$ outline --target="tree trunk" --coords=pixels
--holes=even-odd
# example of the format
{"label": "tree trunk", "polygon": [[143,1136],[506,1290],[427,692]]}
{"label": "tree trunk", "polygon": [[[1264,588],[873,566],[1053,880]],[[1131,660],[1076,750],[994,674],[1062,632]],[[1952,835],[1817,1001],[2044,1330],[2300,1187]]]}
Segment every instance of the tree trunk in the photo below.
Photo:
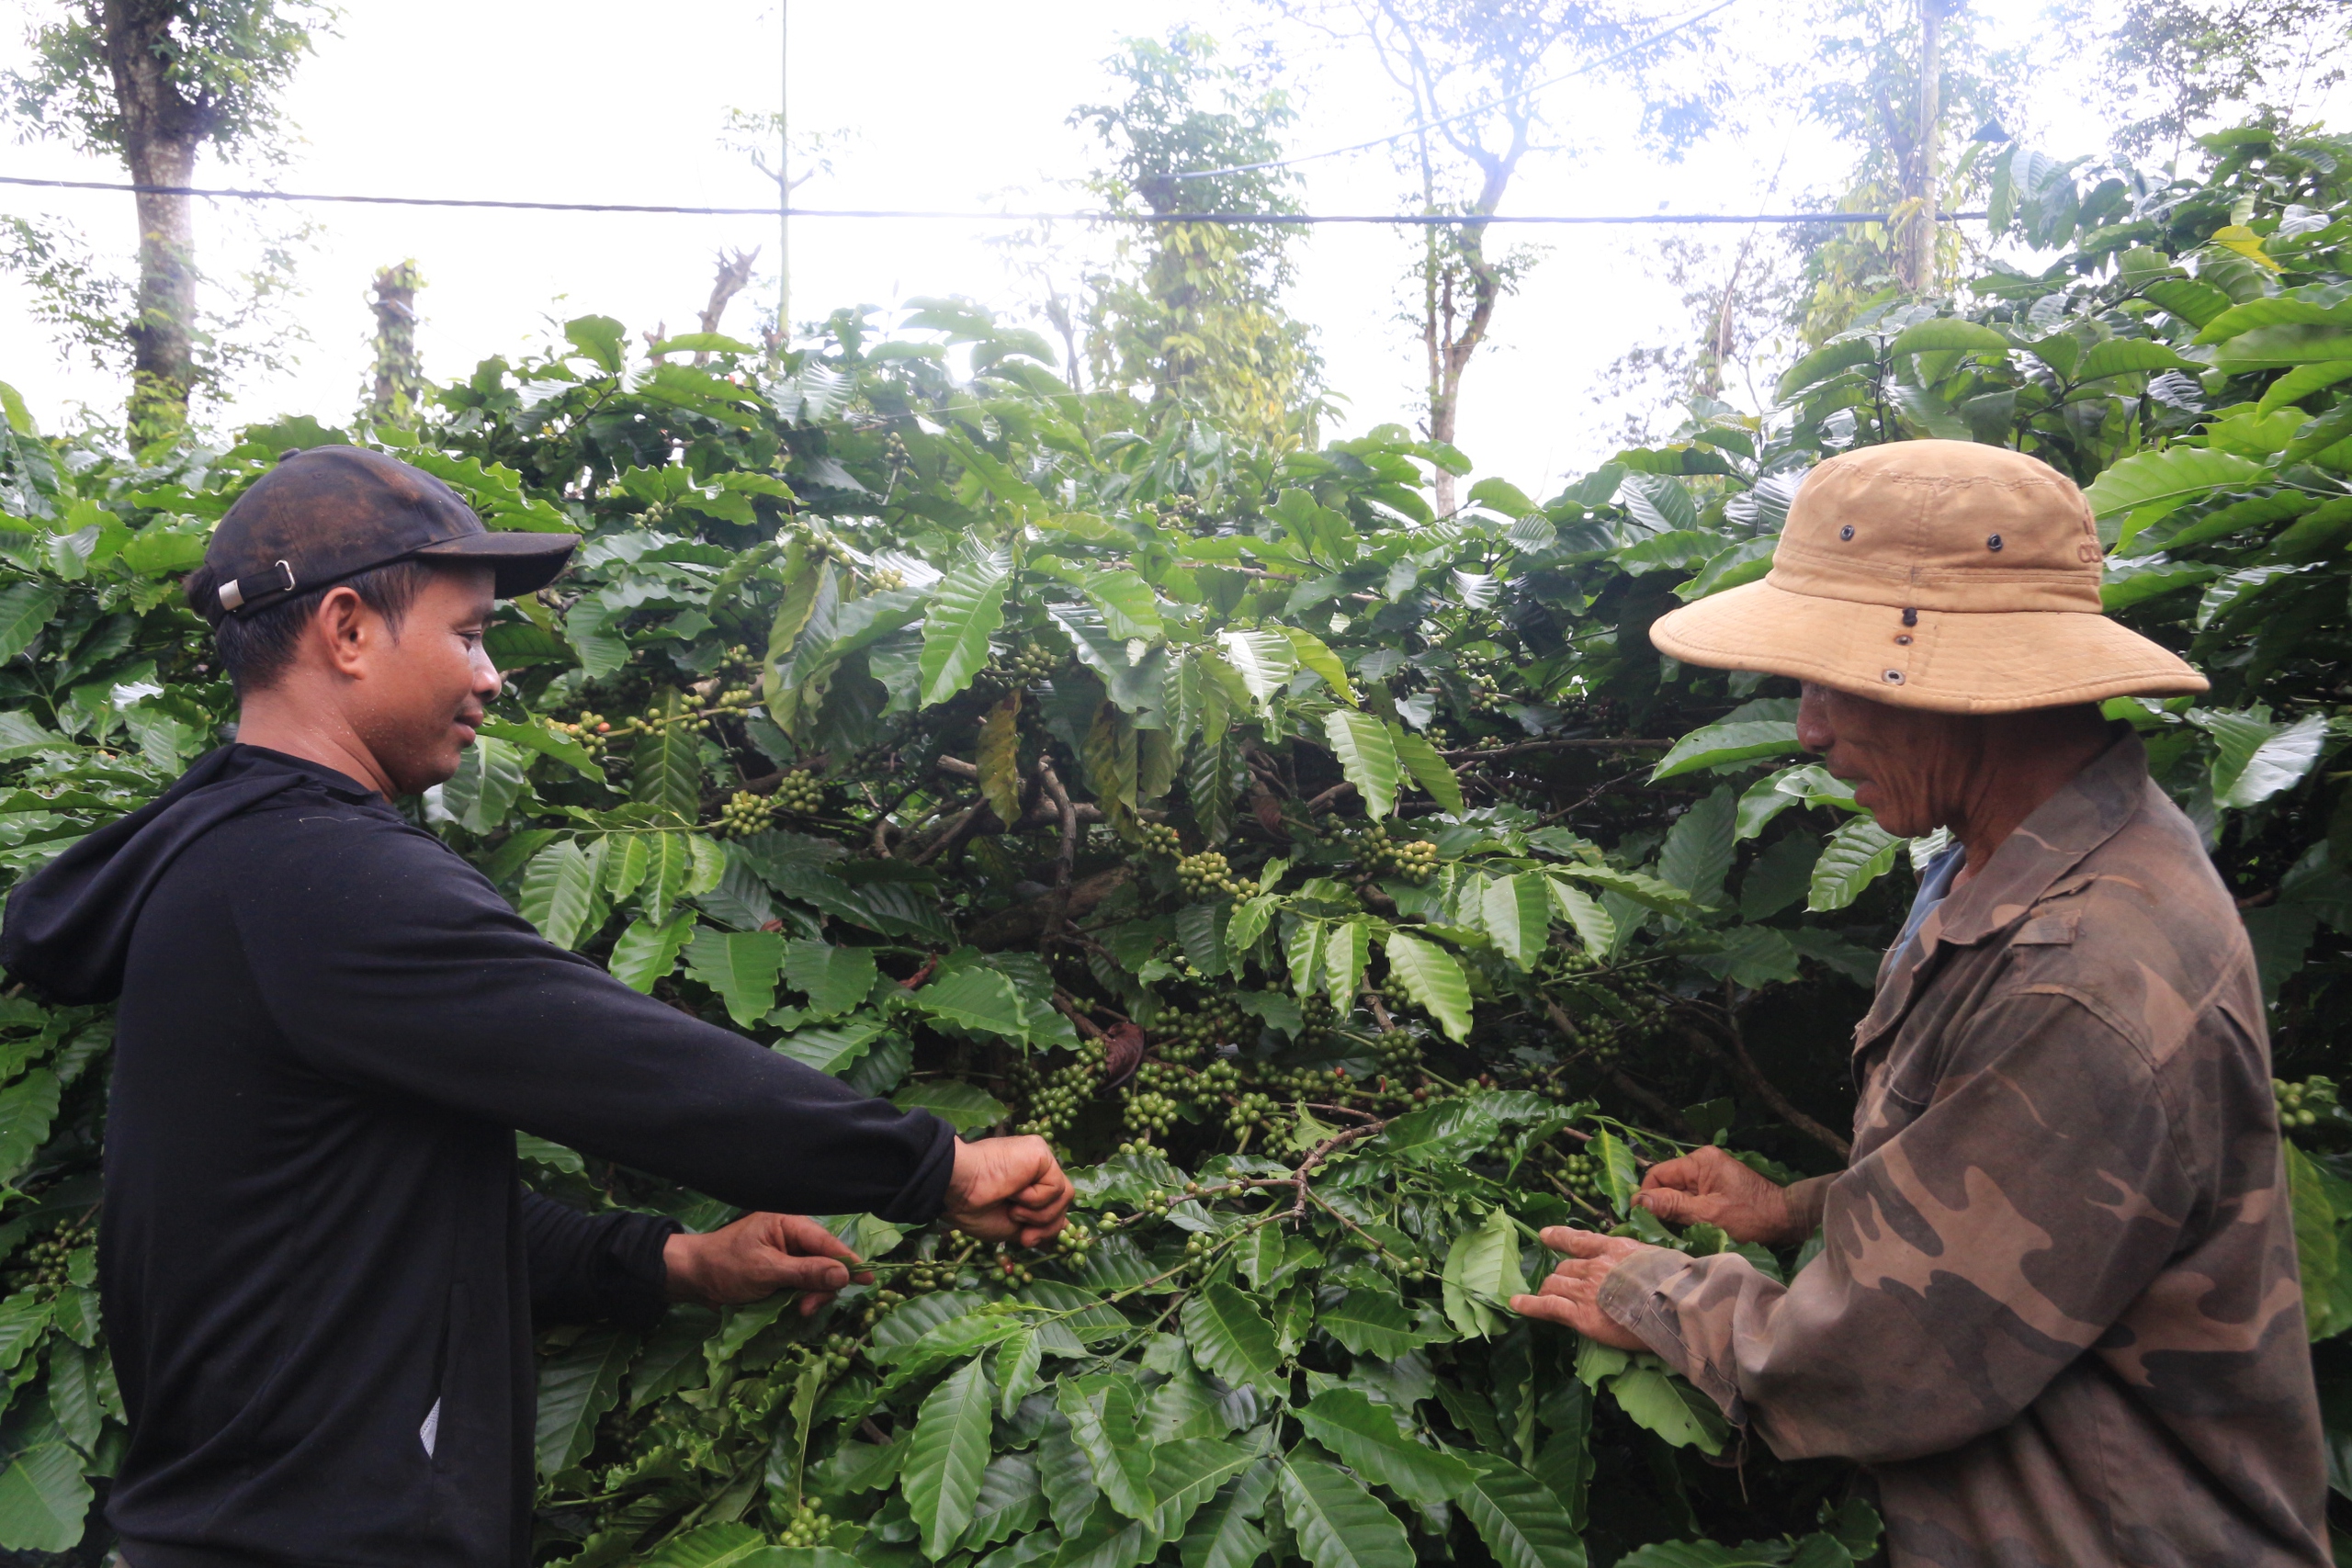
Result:
{"label": "tree trunk", "polygon": [[377,322],[375,364],[369,412],[379,424],[406,426],[413,423],[424,383],[421,362],[415,341],[415,295],[423,281],[413,258],[382,270],[375,276],[373,310]]}
{"label": "tree trunk", "polygon": [[1918,202],[1903,233],[1899,263],[1900,280],[1907,291],[1917,294],[1929,292],[1935,285],[1938,231],[1937,177],[1940,139],[1939,0],[1918,0],[1921,28],[1917,130],[1914,141],[1914,186],[1905,194]]}
{"label": "tree trunk", "polygon": [[[129,409],[131,439],[136,446],[166,436],[184,425],[194,377],[195,270],[191,197],[143,191],[135,197],[140,233],[137,314],[127,332],[133,349],[133,382]],[[187,99],[167,73],[175,48],[169,35],[174,7],[158,0],[104,0],[101,17],[107,59],[122,122],[125,158],[135,185],[186,187],[192,181],[196,153],[208,128],[209,110]]]}

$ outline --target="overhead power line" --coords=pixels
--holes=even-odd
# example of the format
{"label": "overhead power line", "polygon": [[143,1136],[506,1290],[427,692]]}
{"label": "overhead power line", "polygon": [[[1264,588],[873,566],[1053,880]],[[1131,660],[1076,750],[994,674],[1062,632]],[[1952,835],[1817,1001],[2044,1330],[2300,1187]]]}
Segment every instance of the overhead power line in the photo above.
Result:
{"label": "overhead power line", "polygon": [[[883,220],[1022,221],[1295,226],[1329,224],[1435,226],[1475,225],[1630,225],[1856,223],[1888,223],[1896,216],[1883,212],[1834,212],[1748,214],[1664,212],[1629,215],[1513,215],[1471,216],[1439,214],[1127,213],[1105,211],[992,211],[601,203],[294,192],[262,189],[187,186],[0,175],[0,186],[194,197],[210,198],[451,209],[655,215],[796,218]],[[1941,213],[1940,220],[1982,219],[1984,212]]]}
{"label": "overhead power line", "polygon": [[1735,4],[1736,0],[1721,1],[1600,59],[1476,107],[1374,139],[1317,152],[1253,164],[1176,174],[1166,177],[1176,180],[1194,180],[1284,167],[1389,144],[1443,126],[1486,114],[1503,106],[1613,64]]}

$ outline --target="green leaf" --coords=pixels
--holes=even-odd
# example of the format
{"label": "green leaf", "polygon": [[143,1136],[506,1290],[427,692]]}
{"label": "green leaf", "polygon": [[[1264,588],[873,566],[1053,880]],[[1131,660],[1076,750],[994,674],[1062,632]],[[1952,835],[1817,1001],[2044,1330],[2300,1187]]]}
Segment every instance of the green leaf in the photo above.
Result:
{"label": "green leaf", "polygon": [[1279,1393],[1284,1384],[1280,1375],[1281,1357],[1272,1326],[1248,1296],[1224,1280],[1213,1280],[1184,1302],[1180,1316],[1193,1359],[1230,1385],[1256,1387],[1269,1393]]}
{"label": "green leaf", "polygon": [[785,939],[779,934],[762,931],[727,933],[706,927],[695,931],[684,950],[689,973],[694,978],[719,993],[738,1028],[750,1028],[774,1009],[776,980],[785,958]]}
{"label": "green leaf", "polygon": [[1870,338],[1859,335],[1826,344],[1802,358],[1782,374],[1775,390],[1778,400],[1783,402],[1838,374],[1860,366],[1875,363],[1878,346]]}
{"label": "green leaf", "polygon": [[2280,408],[2299,404],[2306,398],[2352,376],[2352,358],[2299,367],[2282,375],[2266,389],[2256,409],[2256,417],[2266,417]]}
{"label": "green leaf", "polygon": [[550,1478],[582,1461],[593,1444],[597,1422],[617,1401],[622,1374],[638,1348],[637,1337],[620,1329],[594,1329],[567,1348],[539,1360],[535,1453],[540,1475]]}
{"label": "green leaf", "polygon": [[978,1086],[951,1079],[937,1079],[908,1086],[893,1096],[893,1103],[902,1110],[924,1109],[952,1124],[960,1134],[1000,1122],[1011,1113],[1009,1108]]}
{"label": "green leaf", "polygon": [[1451,953],[1430,942],[1401,931],[1390,931],[1383,941],[1391,972],[1401,980],[1412,999],[1438,1021],[1449,1037],[1458,1042],[1466,1039],[1471,1024],[1471,1001],[1467,979],[1458,961]]}
{"label": "green leaf", "polygon": [[1451,1246],[1442,1276],[1444,1311],[1449,1321],[1464,1335],[1488,1338],[1504,1325],[1508,1299],[1527,1290],[1519,1267],[1519,1231],[1506,1210],[1497,1207],[1489,1210],[1484,1224],[1457,1236]]}
{"label": "green leaf", "polygon": [[679,910],[667,922],[657,923],[642,918],[633,920],[616,942],[607,967],[615,976],[639,992],[650,995],[656,982],[673,974],[678,956],[694,934],[695,922],[692,910]]}
{"label": "green leaf", "polygon": [[1567,1512],[1552,1490],[1525,1472],[1498,1457],[1480,1453],[1468,1459],[1476,1479],[1458,1501],[1500,1568],[1584,1568],[1588,1557]]}
{"label": "green leaf", "polygon": [[1020,782],[1018,763],[1018,712],[1022,694],[1016,690],[990,711],[979,728],[975,757],[981,794],[1001,824],[1009,828],[1020,821]]}
{"label": "green leaf", "polygon": [[1481,921],[1506,957],[1521,970],[1531,970],[1548,945],[1550,908],[1549,879],[1539,873],[1531,872],[1487,879],[1481,897]]}
{"label": "green leaf", "polygon": [[2158,517],[2194,499],[2222,488],[2252,482],[2268,472],[2265,466],[2243,456],[2204,448],[2175,446],[2129,457],[2105,469],[2083,494],[2099,518],[2153,509]]}
{"label": "green leaf", "polygon": [[1090,573],[1083,584],[1085,592],[1102,613],[1109,635],[1123,641],[1135,638],[1156,639],[1162,636],[1163,626],[1156,592],[1143,578],[1130,570]]}
{"label": "green leaf", "polygon": [[1055,1526],[1067,1538],[1080,1529],[1095,1507],[1100,1495],[1091,1461],[1076,1442],[1069,1421],[1056,1412],[1051,1415],[1038,1441],[1039,1480]]}
{"label": "green leaf", "polygon": [[1562,916],[1576,931],[1579,940],[1588,951],[1597,953],[1607,953],[1615,944],[1617,934],[1615,922],[1600,904],[1578,888],[1555,877],[1547,878],[1548,891]]}
{"label": "green leaf", "polygon": [[1695,771],[1802,751],[1793,720],[1784,721],[1747,721],[1714,724],[1681,736],[1650,775],[1653,783]]}
{"label": "green leaf", "polygon": [[1704,1395],[1653,1368],[1635,1367],[1615,1376],[1608,1390],[1629,1416],[1676,1447],[1695,1446],[1707,1454],[1719,1453],[1728,1431],[1728,1425]]}
{"label": "green leaf", "polygon": [[1370,923],[1362,918],[1332,924],[1327,929],[1322,951],[1326,990],[1336,1007],[1343,1011],[1352,1007],[1362,987],[1363,974],[1369,958]]}
{"label": "green leaf", "polygon": [[830,1075],[839,1076],[865,1054],[888,1027],[880,1019],[864,1013],[835,1023],[799,1028],[775,1043],[775,1050]]}
{"label": "green leaf", "polygon": [[1019,1040],[1026,1039],[1026,1026],[1020,997],[1010,976],[996,970],[976,966],[955,970],[915,991],[914,999],[922,1010],[967,1029]]}
{"label": "green leaf", "polygon": [[2291,1142],[2282,1140],[2290,1188],[2308,1336],[2314,1343],[2352,1328],[2352,1280],[2347,1280],[2341,1226],[2352,1214],[2338,1212],[2335,1199],[2352,1194],[2352,1187],[2313,1163]]}
{"label": "green leaf", "polygon": [[2006,353],[2011,345],[2004,335],[1989,326],[1956,318],[1936,318],[1915,323],[1899,333],[1888,346],[1890,355],[1905,355],[1954,350],[1976,353]]}
{"label": "green leaf", "polygon": [[1342,662],[1322,640],[1310,632],[1293,626],[1286,626],[1282,629],[1290,640],[1298,664],[1321,678],[1342,702],[1352,707],[1358,701]]}
{"label": "green leaf", "polygon": [[568,949],[574,948],[588,932],[587,924],[595,908],[596,873],[588,854],[576,840],[565,840],[550,844],[535,855],[526,867],[516,906],[517,911],[554,944]]}
{"label": "green leaf", "polygon": [[1001,557],[991,556],[964,564],[944,576],[934,590],[923,622],[922,645],[918,665],[920,705],[926,707],[944,701],[962,691],[989,660],[989,639],[1002,625],[1002,605],[1009,583],[1008,566]]}
{"label": "green leaf", "polygon": [[23,651],[54,618],[63,601],[62,590],[48,582],[20,581],[0,591],[0,660],[11,660]]}
{"label": "green leaf", "polygon": [[1045,1503],[1035,1460],[1027,1454],[1007,1453],[991,1458],[983,1472],[971,1525],[962,1543],[966,1550],[977,1551],[1036,1527],[1045,1518]]}
{"label": "green leaf", "polygon": [[62,1085],[57,1075],[47,1068],[36,1068],[0,1092],[0,1181],[12,1180],[20,1174],[47,1139],[58,1111]]}
{"label": "green leaf", "polygon": [[[673,1538],[642,1562],[641,1568],[784,1568],[776,1560],[783,1553],[769,1545],[759,1530],[739,1522],[708,1524]],[[812,1561],[793,1563],[792,1568],[849,1568],[855,1562],[844,1553],[820,1548],[805,1553]]]}
{"label": "green leaf", "polygon": [[1326,716],[1324,726],[1327,738],[1340,764],[1343,776],[1358,789],[1365,803],[1368,815],[1376,820],[1386,817],[1394,808],[1399,775],[1398,757],[1386,725],[1373,716],[1351,709],[1337,709]]}
{"label": "green leaf", "polygon": [[15,1417],[21,1425],[19,1438],[0,1475],[0,1548],[14,1551],[66,1552],[80,1543],[94,1493],[85,1477],[85,1461],[71,1445],[43,1399]]}
{"label": "green leaf", "polygon": [[479,728],[479,735],[543,754],[570,767],[583,777],[600,786],[607,783],[606,775],[574,736],[556,730],[548,720],[536,718],[524,724],[487,718]]}
{"label": "green leaf", "polygon": [[2200,329],[2225,314],[2233,303],[2229,295],[2211,284],[2183,278],[2167,278],[2150,285],[2143,290],[2145,296],[2168,312]]}
{"label": "green leaf", "polygon": [[1238,674],[1250,697],[1261,706],[1284,686],[1298,667],[1295,648],[1287,637],[1277,631],[1243,632],[1227,630],[1217,635],[1227,663]]}
{"label": "green leaf", "polygon": [[656,807],[662,817],[678,824],[691,823],[697,820],[703,775],[699,736],[693,722],[680,716],[691,711],[683,694],[673,691],[667,694],[654,716],[664,722],[639,737],[632,754],[632,799]]}
{"label": "green leaf", "polygon": [[1659,880],[1687,891],[1694,903],[1710,907],[1721,902],[1723,887],[1736,845],[1737,799],[1731,785],[1725,784],[1689,808],[1674,822],[1660,851],[1657,869]]}
{"label": "green leaf", "polygon": [[1397,1301],[1374,1290],[1351,1289],[1340,1302],[1317,1313],[1316,1326],[1340,1342],[1351,1355],[1366,1356],[1387,1362],[1442,1337],[1423,1327]]}
{"label": "green leaf", "polygon": [[1399,1520],[1356,1480],[1326,1461],[1295,1451],[1283,1462],[1280,1478],[1286,1522],[1296,1534],[1300,1551],[1312,1568],[1414,1568],[1415,1557]]}
{"label": "green leaf", "polygon": [[831,1018],[849,1011],[865,1001],[873,990],[878,975],[871,948],[837,946],[818,941],[794,940],[785,944],[782,971],[786,983],[808,997],[807,1016],[812,1021]]}
{"label": "green leaf", "polygon": [[645,873],[638,894],[649,918],[658,921],[666,921],[676,900],[684,894],[693,874],[693,850],[686,834],[675,832],[659,832],[637,836],[646,848]]}
{"label": "green leaf", "polygon": [[1233,1441],[1198,1437],[1171,1440],[1158,1449],[1152,1467],[1151,1483],[1156,1507],[1150,1521],[1153,1534],[1165,1540],[1180,1538],[1195,1514],[1222,1490],[1261,1461],[1261,1445],[1252,1438]]}
{"label": "green leaf", "polygon": [[1280,1467],[1274,1460],[1262,1459],[1225,1487],[1194,1517],[1180,1546],[1182,1568],[1253,1568],[1266,1553],[1267,1543],[1263,1533],[1251,1522],[1261,1514],[1275,1486]]}
{"label": "green leaf", "polygon": [[1700,912],[1688,891],[1646,874],[1611,867],[1578,863],[1568,863],[1551,866],[1550,874],[1575,878],[1599,886],[1645,907],[1687,918]]}
{"label": "green leaf", "polygon": [[520,748],[485,734],[460,752],[458,771],[443,787],[443,803],[464,829],[476,834],[487,834],[498,826],[526,788],[524,760]]}
{"label": "green leaf", "polygon": [[1622,1217],[1631,1213],[1631,1201],[1640,1185],[1639,1177],[1631,1150],[1609,1130],[1602,1128],[1595,1133],[1590,1148],[1598,1163],[1600,1179],[1614,1210]]}
{"label": "green leaf", "polygon": [[1871,883],[1893,868],[1897,853],[1907,841],[1885,831],[1872,818],[1862,816],[1841,824],[1824,849],[1812,874],[1807,908],[1818,912],[1840,909],[1851,905]]}
{"label": "green leaf", "polygon": [[2092,345],[2084,357],[2074,379],[2083,383],[2122,374],[2182,370],[2194,374],[2204,370],[2204,366],[2183,358],[2167,346],[2149,339],[2114,338]]}
{"label": "green leaf", "polygon": [[1062,1382],[1057,1393],[1057,1405],[1070,1423],[1073,1438],[1092,1466],[1097,1488],[1111,1506],[1128,1518],[1149,1519],[1157,1505],[1149,1477],[1154,1464],[1153,1450],[1137,1440],[1135,1383],[1127,1378],[1114,1376]]}
{"label": "green leaf", "polygon": [[1448,815],[1460,816],[1465,808],[1458,776],[1426,738],[1391,723],[1387,727],[1395,753],[1414,780]]}
{"label": "green leaf", "polygon": [[1374,1404],[1367,1395],[1353,1388],[1325,1388],[1307,1405],[1294,1412],[1306,1432],[1366,1480],[1386,1486],[1407,1501],[1431,1506],[1455,1498],[1472,1484],[1474,1473],[1469,1464],[1422,1444],[1401,1431],[1387,1406]]}
{"label": "green leaf", "polygon": [[2273,725],[2260,710],[2235,714],[2200,709],[2190,712],[2189,720],[2212,736],[2216,747],[2211,774],[2216,806],[2236,808],[2251,807],[2298,784],[2318,761],[2327,738],[2327,720],[2315,713],[2290,726]]}
{"label": "green leaf", "polygon": [[918,1528],[924,1554],[936,1562],[946,1556],[970,1526],[989,1454],[993,1390],[978,1358],[965,1363],[933,1390],[922,1404],[903,1469],[903,1491]]}

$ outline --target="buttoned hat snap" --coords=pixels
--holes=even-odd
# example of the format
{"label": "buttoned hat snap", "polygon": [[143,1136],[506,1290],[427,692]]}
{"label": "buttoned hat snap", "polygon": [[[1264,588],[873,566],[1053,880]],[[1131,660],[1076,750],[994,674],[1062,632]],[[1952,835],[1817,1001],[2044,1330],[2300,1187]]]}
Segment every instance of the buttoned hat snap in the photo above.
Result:
{"label": "buttoned hat snap", "polygon": [[228,509],[214,532],[204,557],[212,587],[198,607],[209,617],[242,615],[392,562],[414,558],[479,563],[493,569],[498,597],[514,597],[544,586],[560,573],[578,540],[570,533],[489,532],[467,503],[443,480],[387,455],[345,445],[289,451]]}
{"label": "buttoned hat snap", "polygon": [[1997,713],[2118,697],[2204,693],[2210,682],[2172,652],[2106,617],[2100,604],[2103,552],[2089,507],[2074,483],[2041,460],[2000,447],[1951,440],[1919,440],[1866,447],[1821,463],[1799,487],[1766,578],[1683,606],[1655,622],[1650,636],[1660,652],[1692,664],[1785,675],[1898,705],[1964,713]]}

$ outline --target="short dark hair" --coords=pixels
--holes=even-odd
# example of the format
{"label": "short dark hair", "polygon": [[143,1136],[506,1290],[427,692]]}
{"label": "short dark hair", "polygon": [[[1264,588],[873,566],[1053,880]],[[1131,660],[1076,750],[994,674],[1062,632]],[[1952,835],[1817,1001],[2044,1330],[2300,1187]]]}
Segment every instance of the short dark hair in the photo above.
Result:
{"label": "short dark hair", "polygon": [[200,567],[183,581],[183,590],[191,606],[209,622],[223,666],[240,696],[272,687],[292,663],[301,635],[327,594],[337,587],[349,587],[363,604],[382,617],[396,637],[407,613],[436,568],[422,559],[410,558],[370,569],[242,615],[224,612],[219,604],[217,575],[209,565]]}

